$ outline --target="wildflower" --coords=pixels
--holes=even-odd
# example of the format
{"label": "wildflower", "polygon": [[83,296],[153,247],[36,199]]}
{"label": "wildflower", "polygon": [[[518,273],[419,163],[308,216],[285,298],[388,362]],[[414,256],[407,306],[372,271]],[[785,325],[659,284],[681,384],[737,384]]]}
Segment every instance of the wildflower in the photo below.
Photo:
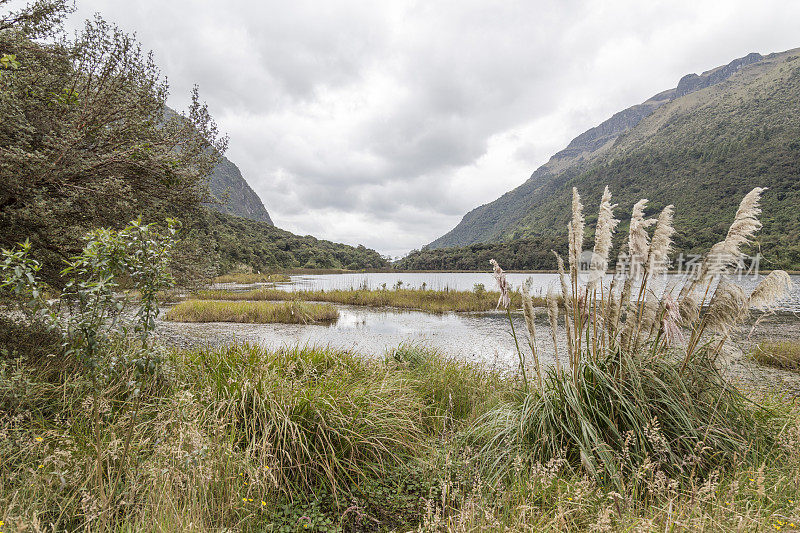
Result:
{"label": "wildflower", "polygon": [[266,502],[262,500],[261,503],[262,506],[266,506]]}
{"label": "wildflower", "polygon": [[42,442],[43,440],[43,438],[41,437],[37,437],[34,439],[38,442]]}
{"label": "wildflower", "polygon": [[43,467],[43,465],[41,464],[37,467],[40,469],[44,468]]}
{"label": "wildflower", "polygon": [[571,497],[566,498],[570,501],[573,501],[573,498]]}
{"label": "wildflower", "polygon": [[243,498],[242,501],[246,503],[247,502],[247,498]]}

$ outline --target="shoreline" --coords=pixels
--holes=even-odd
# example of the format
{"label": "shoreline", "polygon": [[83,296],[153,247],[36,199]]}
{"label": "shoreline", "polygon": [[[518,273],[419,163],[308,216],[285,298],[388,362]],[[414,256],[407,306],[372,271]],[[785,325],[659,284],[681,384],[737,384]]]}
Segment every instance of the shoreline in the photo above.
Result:
{"label": "shoreline", "polygon": [[[289,275],[317,275],[377,273],[390,274],[411,273],[413,274],[422,273],[461,274],[491,273],[491,269],[481,270],[442,270],[394,269],[390,268],[374,269],[349,270],[345,269],[319,269],[289,268],[287,269],[280,269],[270,270],[264,273],[284,274]],[[505,271],[506,273],[521,274],[557,274],[558,270],[553,269],[537,270],[516,270],[510,269]],[[765,269],[759,270],[759,274],[765,275],[779,269]],[[790,275],[800,275],[800,270],[784,270]],[[667,274],[681,274],[686,272],[679,272],[671,269]],[[614,274],[614,271],[607,271],[606,274]]]}

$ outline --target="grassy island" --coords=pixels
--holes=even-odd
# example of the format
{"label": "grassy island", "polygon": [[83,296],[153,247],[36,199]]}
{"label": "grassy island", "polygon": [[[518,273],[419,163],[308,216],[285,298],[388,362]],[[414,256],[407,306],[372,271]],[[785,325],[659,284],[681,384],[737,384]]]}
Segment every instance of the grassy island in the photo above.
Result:
{"label": "grassy island", "polygon": [[265,274],[259,273],[233,273],[219,276],[212,280],[216,283],[232,283],[243,284],[266,283],[280,283],[289,282],[291,279],[289,275],[277,273],[269,273]]}
{"label": "grassy island", "polygon": [[322,323],[330,323],[338,319],[339,313],[335,307],[331,305],[310,304],[299,302],[269,302],[247,301],[234,302],[226,301],[189,300],[180,303],[171,308],[165,315],[166,320],[182,322],[226,322],[249,323],[290,323],[299,324]]}
{"label": "grassy island", "polygon": [[[250,291],[238,292],[219,290],[206,290],[195,293],[194,298],[213,300],[254,301],[270,301],[292,299],[372,307],[393,307],[407,309],[414,309],[434,313],[457,312],[477,312],[493,310],[497,307],[499,292],[481,290],[470,291],[412,289],[395,289],[379,290],[360,289],[338,290],[305,290],[290,292],[277,289],[262,288]],[[511,295],[512,305],[521,306],[521,297],[515,293]],[[534,298],[534,305],[544,305],[544,298]]]}

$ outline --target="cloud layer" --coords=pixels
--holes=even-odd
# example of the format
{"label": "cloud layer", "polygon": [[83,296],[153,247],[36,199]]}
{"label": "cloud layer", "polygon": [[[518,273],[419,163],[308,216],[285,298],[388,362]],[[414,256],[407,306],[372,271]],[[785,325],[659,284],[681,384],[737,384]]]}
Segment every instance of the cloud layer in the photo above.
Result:
{"label": "cloud layer", "polygon": [[244,1],[165,0],[78,0],[78,12],[70,22],[75,28],[95,11],[136,35],[152,51],[172,87],[171,106],[185,108],[191,86],[196,82],[221,128],[231,136],[228,155],[262,199],[276,224],[293,232],[372,247],[394,256],[421,246],[452,228],[465,212],[517,186],[570,139],[619,110],[675,85],[683,74],[707,70],[753,51],[766,53],[800,46],[796,23],[800,18],[800,4],[765,0],[756,7],[743,0],[646,2],[635,1],[457,2]]}

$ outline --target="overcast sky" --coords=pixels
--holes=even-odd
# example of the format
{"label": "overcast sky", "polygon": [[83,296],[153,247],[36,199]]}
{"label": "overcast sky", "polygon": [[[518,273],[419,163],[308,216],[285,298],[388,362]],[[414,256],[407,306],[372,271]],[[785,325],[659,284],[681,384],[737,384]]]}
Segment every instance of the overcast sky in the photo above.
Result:
{"label": "overcast sky", "polygon": [[280,228],[355,245],[360,243],[394,256],[422,246],[452,228],[468,210],[492,200],[526,180],[532,171],[577,135],[620,110],[676,85],[682,74],[707,70],[754,51],[764,53],[800,47],[800,2],[707,0],[651,2],[633,1],[472,2],[330,1],[77,0],[79,10],[69,22],[73,28],[96,11],[128,31],[135,31],[145,47],[151,50],[171,85],[170,105],[183,110],[192,85],[197,83],[221,129],[230,136],[229,158],[237,164]]}

